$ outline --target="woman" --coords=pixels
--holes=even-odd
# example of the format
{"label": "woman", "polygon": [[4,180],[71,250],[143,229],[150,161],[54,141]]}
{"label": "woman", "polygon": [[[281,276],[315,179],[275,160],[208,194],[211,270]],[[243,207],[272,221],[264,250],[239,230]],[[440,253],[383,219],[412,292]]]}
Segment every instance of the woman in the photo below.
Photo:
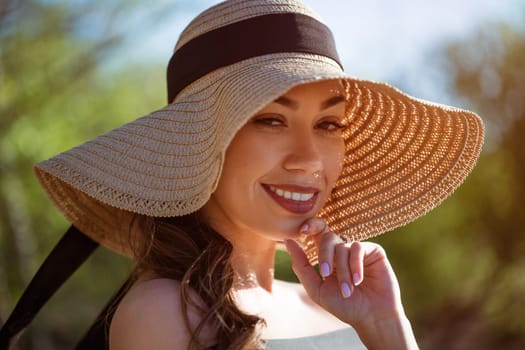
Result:
{"label": "woman", "polygon": [[[133,284],[117,307],[109,332],[110,349],[262,348],[308,348],[309,344],[332,349],[345,348],[356,333],[367,349],[417,349],[411,326],[404,313],[396,278],[381,246],[360,241],[412,221],[440,203],[463,181],[474,165],[481,148],[484,126],[474,113],[414,99],[387,85],[351,78],[342,71],[330,31],[311,10],[295,0],[230,0],[208,9],[193,20],[180,36],[168,68],[168,106],[37,165],[36,173],[47,193],[73,224],[98,242],[138,260]],[[273,280],[275,248],[282,241],[291,255],[293,268],[303,286]],[[311,265],[319,261],[319,274]]]}

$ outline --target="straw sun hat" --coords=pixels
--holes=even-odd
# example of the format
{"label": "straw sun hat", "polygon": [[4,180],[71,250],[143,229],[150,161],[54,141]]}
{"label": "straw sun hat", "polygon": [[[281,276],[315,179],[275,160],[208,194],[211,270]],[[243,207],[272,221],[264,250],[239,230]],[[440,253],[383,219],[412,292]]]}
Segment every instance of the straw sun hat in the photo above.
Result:
{"label": "straw sun hat", "polygon": [[403,225],[423,215],[438,205],[458,187],[472,169],[480,152],[483,139],[483,124],[479,117],[472,112],[415,99],[386,84],[349,77],[342,70],[330,31],[308,7],[294,0],[230,0],[212,7],[195,18],[181,34],[168,68],[168,105],[35,166],[36,175],[53,202],[76,227],[95,240],[119,253],[130,255],[128,233],[134,213],[159,217],[179,216],[195,212],[205,204],[217,185],[226,150],[233,137],[248,119],[264,106],[299,84],[330,79],[346,79],[350,99],[348,107],[349,126],[344,131],[346,150],[344,168],[332,194],[320,213],[333,231],[352,240],[362,240]]}

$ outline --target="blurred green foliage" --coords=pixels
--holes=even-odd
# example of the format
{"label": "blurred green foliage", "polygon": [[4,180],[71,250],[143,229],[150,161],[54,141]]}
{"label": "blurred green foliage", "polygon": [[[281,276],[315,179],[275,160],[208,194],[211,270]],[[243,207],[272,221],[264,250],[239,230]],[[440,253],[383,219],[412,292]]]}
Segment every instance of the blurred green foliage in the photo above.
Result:
{"label": "blurred green foliage", "polygon": [[[385,246],[400,280],[405,305],[423,349],[516,349],[525,347],[525,243],[525,180],[525,32],[502,25],[490,27],[465,41],[451,44],[438,50],[446,64],[443,73],[451,76],[450,93],[462,97],[467,107],[478,112],[487,123],[487,141],[479,164],[465,183],[450,199],[422,219],[374,240]],[[123,64],[109,70],[105,63],[122,48],[122,32],[115,26],[147,8],[137,2],[121,1],[102,2],[24,1],[7,0],[0,3],[0,320],[4,321],[37,268],[68,225],[39,188],[31,170],[33,164],[125,122],[164,105],[164,66],[142,66]],[[68,349],[78,340],[108,299],[128,273],[130,261],[100,248],[46,306],[19,342],[18,349]],[[278,252],[275,276],[293,280],[286,253]],[[140,21],[158,21],[158,13],[149,8],[149,12]]]}
{"label": "blurred green foliage", "polygon": [[525,242],[525,88],[525,30],[502,25],[488,26],[465,41],[452,43],[437,49],[444,73],[451,77],[449,91],[460,99],[466,107],[481,115],[486,125],[486,137],[483,153],[474,171],[454,195],[428,215],[393,233],[376,239],[387,248],[401,283],[405,302],[423,349],[521,349],[525,347]]}
{"label": "blurred green foliage", "polygon": [[[141,23],[146,26],[158,20],[159,5],[147,9],[130,1],[96,2],[3,1],[0,5],[0,287],[0,321],[5,319],[38,267],[65,230],[68,225],[41,190],[32,171],[32,165],[103,132],[162,106],[165,102],[165,92],[163,88],[164,66],[145,67],[125,65],[120,70],[108,72],[104,64],[122,48],[122,34],[114,24],[125,22],[138,10],[147,12]],[[130,262],[126,259],[101,248],[51,300],[19,342],[19,349],[68,349],[80,337],[127,274]]]}

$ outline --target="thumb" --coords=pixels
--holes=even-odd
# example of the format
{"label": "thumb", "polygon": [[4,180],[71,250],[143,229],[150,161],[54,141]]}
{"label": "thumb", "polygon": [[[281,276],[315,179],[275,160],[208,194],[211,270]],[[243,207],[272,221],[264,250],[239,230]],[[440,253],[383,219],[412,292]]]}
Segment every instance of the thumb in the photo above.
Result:
{"label": "thumb", "polygon": [[320,293],[319,293],[322,280],[313,266],[310,264],[306,255],[300,246],[294,240],[286,240],[285,243],[287,249],[290,254],[292,262],[292,269],[305,289],[310,298],[319,304],[320,297]]}

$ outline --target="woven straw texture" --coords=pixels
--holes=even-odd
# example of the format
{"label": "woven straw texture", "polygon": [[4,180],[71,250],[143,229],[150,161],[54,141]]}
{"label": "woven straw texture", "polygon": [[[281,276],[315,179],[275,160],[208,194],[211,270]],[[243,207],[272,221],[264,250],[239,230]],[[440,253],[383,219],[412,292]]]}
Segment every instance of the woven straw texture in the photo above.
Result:
{"label": "woven straw texture", "polygon": [[[280,53],[251,58],[216,70],[194,82],[181,91],[170,105],[118,128],[35,166],[36,175],[52,200],[68,219],[89,236],[117,252],[130,255],[129,233],[135,213],[153,216],[179,216],[196,211],[204,205],[214,190],[219,178],[226,148],[236,133],[248,119],[264,106],[299,84],[328,79],[347,79],[349,86],[348,127],[345,132],[346,154],[343,172],[330,198],[320,213],[332,230],[353,240],[362,240],[405,224],[423,215],[440,203],[462,183],[475,164],[483,143],[483,125],[480,118],[472,112],[435,104],[413,98],[386,84],[347,77],[335,61],[325,57],[300,53]],[[211,8],[191,22],[181,36],[177,48],[193,38],[218,27],[253,16],[278,12],[295,12],[315,16],[310,10],[295,1],[251,1],[228,1]],[[311,242],[306,242],[310,259],[315,262],[315,252]]]}

